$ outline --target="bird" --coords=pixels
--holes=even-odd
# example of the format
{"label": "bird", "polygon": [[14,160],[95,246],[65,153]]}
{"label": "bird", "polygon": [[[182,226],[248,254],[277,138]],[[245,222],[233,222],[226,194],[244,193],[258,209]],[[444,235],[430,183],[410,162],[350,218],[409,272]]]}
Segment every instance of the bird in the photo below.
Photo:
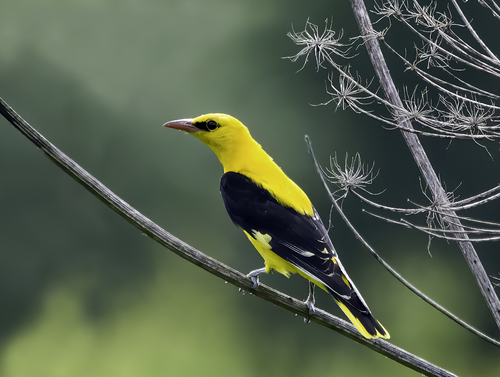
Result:
{"label": "bird", "polygon": [[305,302],[311,315],[315,310],[314,285],[329,293],[361,335],[368,339],[379,338],[389,339],[390,335],[380,322],[373,317],[367,305],[343,266],[321,219],[305,192],[293,181],[289,178],[251,135],[247,127],[237,119],[229,115],[221,113],[209,113],[193,118],[180,119],[167,122],[163,125],[169,128],[183,131],[196,137],[211,149],[219,159],[224,171],[220,183],[220,189],[223,201],[230,218],[236,226],[242,229],[244,233],[264,260],[265,267],[257,269],[249,273],[255,288],[259,285],[258,275],[274,270],[286,276],[297,273],[309,281],[309,295]]}

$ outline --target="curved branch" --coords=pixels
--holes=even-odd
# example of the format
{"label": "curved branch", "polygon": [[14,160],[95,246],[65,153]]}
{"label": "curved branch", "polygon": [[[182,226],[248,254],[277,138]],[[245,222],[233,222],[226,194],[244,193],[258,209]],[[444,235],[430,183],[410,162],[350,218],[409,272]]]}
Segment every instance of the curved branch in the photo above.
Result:
{"label": "curved branch", "polygon": [[[357,22],[373,67],[388,101],[397,107],[403,108],[402,102],[384,58],[378,40],[369,37],[375,33],[363,0],[350,0],[354,15]],[[446,216],[444,219],[450,224],[450,229],[457,231],[456,238],[461,239],[458,245],[474,276],[494,320],[500,329],[500,301],[473,245],[468,238],[459,221],[449,221]],[[402,131],[402,135],[411,153],[433,196],[433,200],[444,205],[449,205],[449,200],[433,167],[417,135],[412,132]],[[403,127],[409,129],[414,129],[410,121],[403,121]],[[454,212],[450,210],[446,213],[454,217]]]}
{"label": "curved branch", "polygon": [[306,134],[306,142],[308,150],[312,157],[317,172],[329,196],[330,200],[339,214],[358,240],[363,244],[382,266],[406,287],[420,298],[460,325],[474,334],[491,343],[500,348],[500,342],[482,333],[455,315],[444,308],[421,292],[404,278],[377,254],[375,251],[363,238],[360,234],[350,222],[331,193],[324,177],[322,170],[315,157],[309,137]]}
{"label": "curved branch", "polygon": [[500,61],[498,58],[487,46],[477,34],[473,27],[471,25],[469,21],[464,14],[462,10],[456,1],[457,0],[450,0],[457,11],[460,17],[466,26],[470,33],[481,47],[487,54],[493,62],[500,63]]}
{"label": "curved branch", "polygon": [[124,201],[57,148],[33,128],[23,119],[5,102],[0,97],[0,113],[16,128],[39,148],[55,163],[69,175],[99,199],[142,232],[178,255],[216,276],[261,298],[296,314],[300,315],[325,327],[334,330],[351,339],[407,367],[427,376],[456,377],[453,373],[447,371],[382,339],[366,339],[349,323],[318,308],[313,315],[309,315],[309,309],[304,302],[262,284],[255,288],[251,279],[244,274],[204,254],[166,231],[143,215]]}

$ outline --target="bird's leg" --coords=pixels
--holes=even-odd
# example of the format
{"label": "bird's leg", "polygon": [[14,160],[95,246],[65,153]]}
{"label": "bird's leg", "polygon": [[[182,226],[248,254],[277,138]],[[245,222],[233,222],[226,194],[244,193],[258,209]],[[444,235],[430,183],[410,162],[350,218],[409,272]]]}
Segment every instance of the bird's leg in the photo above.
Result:
{"label": "bird's leg", "polygon": [[304,303],[307,307],[309,311],[309,315],[310,315],[314,314],[316,310],[315,307],[315,301],[314,292],[315,284],[309,281],[309,291],[308,296]]}
{"label": "bird's leg", "polygon": [[254,289],[258,287],[259,283],[259,280],[258,275],[259,275],[266,272],[266,267],[258,269],[252,271],[248,274],[246,275],[252,280]]}

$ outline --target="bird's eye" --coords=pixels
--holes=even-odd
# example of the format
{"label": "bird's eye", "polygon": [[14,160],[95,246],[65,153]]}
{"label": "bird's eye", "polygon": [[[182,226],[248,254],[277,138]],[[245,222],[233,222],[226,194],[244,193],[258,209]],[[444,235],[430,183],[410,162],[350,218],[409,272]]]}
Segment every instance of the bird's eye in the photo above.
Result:
{"label": "bird's eye", "polygon": [[206,127],[208,131],[212,131],[218,128],[218,124],[214,120],[210,120],[206,122]]}
{"label": "bird's eye", "polygon": [[193,125],[196,126],[198,129],[206,131],[213,131],[221,126],[215,121],[213,120],[206,120],[208,121],[198,122]]}

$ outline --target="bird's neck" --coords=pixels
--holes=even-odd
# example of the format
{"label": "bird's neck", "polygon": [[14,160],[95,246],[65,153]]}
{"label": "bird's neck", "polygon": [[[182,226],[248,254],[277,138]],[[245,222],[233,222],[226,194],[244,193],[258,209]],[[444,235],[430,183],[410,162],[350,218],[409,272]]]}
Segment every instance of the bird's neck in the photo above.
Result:
{"label": "bird's neck", "polygon": [[313,216],[314,210],[309,199],[302,189],[291,180],[253,138],[250,137],[237,145],[227,145],[224,151],[214,151],[222,164],[225,172],[234,172],[242,174],[248,177],[268,191],[282,204],[297,210],[297,212]]}

